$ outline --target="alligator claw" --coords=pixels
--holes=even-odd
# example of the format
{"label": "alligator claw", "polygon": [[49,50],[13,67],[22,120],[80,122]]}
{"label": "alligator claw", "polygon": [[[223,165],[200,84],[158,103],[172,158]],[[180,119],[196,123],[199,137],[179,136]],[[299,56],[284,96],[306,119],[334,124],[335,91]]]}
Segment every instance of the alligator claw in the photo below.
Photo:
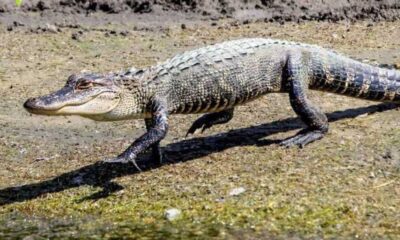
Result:
{"label": "alligator claw", "polygon": [[318,131],[308,131],[310,132],[300,133],[295,136],[282,141],[278,144],[285,147],[299,146],[301,148],[310,143],[322,138],[325,134],[324,132]]}
{"label": "alligator claw", "polygon": [[132,163],[138,171],[142,171],[140,167],[138,165],[135,159],[133,157],[132,159],[121,156],[119,156],[117,157],[103,160],[104,163]]}
{"label": "alligator claw", "polygon": [[193,134],[199,129],[201,129],[201,133],[205,132],[204,131],[212,126],[211,124],[203,123],[205,122],[196,120],[189,129],[186,135],[186,138],[189,134]]}
{"label": "alligator claw", "polygon": [[186,134],[186,138],[189,134],[194,134],[197,129],[202,128],[201,126],[197,126],[196,123],[197,122],[193,123],[191,127],[189,129]]}

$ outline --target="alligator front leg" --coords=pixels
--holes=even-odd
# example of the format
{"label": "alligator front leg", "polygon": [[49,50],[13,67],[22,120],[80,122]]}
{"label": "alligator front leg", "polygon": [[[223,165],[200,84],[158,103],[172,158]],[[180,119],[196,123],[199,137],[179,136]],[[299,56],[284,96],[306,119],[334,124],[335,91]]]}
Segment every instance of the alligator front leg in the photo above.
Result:
{"label": "alligator front leg", "polygon": [[146,133],[133,142],[131,146],[127,148],[124,152],[117,157],[113,159],[105,160],[105,162],[112,163],[124,163],[131,162],[140,170],[136,162],[136,157],[147,149],[152,146],[154,147],[159,145],[159,143],[165,136],[168,130],[167,114],[167,110],[166,105],[163,101],[157,101],[153,103],[152,112],[152,116],[151,120],[153,124],[149,127]]}
{"label": "alligator front leg", "polygon": [[232,107],[231,109],[223,110],[223,111],[206,114],[197,119],[192,125],[189,129],[186,135],[187,136],[194,133],[197,129],[201,129],[201,132],[203,132],[207,129],[214,125],[227,123],[228,122],[233,118],[233,113],[234,109]]}
{"label": "alligator front leg", "polygon": [[306,94],[309,84],[309,78],[307,69],[307,65],[299,52],[288,56],[286,73],[287,77],[286,81],[289,83],[289,94],[291,106],[297,114],[308,127],[308,128],[300,132],[295,136],[285,140],[280,143],[282,145],[288,147],[295,145],[302,147],[307,144],[322,138],[328,132],[328,121],[326,115],[317,107],[312,104],[308,99]]}
{"label": "alligator front leg", "polygon": [[[152,155],[152,159],[156,162],[160,164],[163,162],[163,157],[160,146],[160,141],[158,141],[151,145]],[[147,131],[148,131],[155,126],[155,122],[153,120],[155,119],[150,118],[146,118],[145,121],[145,123]]]}

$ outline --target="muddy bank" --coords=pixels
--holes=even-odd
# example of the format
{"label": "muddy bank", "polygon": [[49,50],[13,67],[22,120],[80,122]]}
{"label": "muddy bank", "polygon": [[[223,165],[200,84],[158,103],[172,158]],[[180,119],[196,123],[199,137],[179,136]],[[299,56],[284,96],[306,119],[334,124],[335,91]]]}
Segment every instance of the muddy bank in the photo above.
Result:
{"label": "muddy bank", "polygon": [[400,19],[400,2],[396,0],[338,0],[334,1],[314,0],[251,0],[245,1],[223,0],[116,0],[95,0],[91,1],[85,0],[52,0],[48,1],[38,0],[25,0],[19,8],[15,6],[15,0],[0,1],[0,21],[5,22],[9,19],[14,19],[18,16],[33,13],[40,13],[40,17],[52,19],[51,16],[57,15],[70,16],[90,16],[94,14],[101,14],[98,21],[104,20],[103,15],[112,15],[112,17],[105,17],[108,22],[120,22],[133,20],[146,21],[155,17],[167,20],[173,18],[181,20],[214,20],[224,18],[233,18],[245,22],[259,20],[268,22],[305,21],[309,20],[330,21],[350,20],[391,21]]}

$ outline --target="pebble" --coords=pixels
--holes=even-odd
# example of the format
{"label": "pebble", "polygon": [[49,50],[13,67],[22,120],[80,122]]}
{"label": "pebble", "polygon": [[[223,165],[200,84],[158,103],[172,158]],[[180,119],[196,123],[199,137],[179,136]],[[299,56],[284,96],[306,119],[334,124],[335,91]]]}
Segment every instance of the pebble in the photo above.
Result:
{"label": "pebble", "polygon": [[75,33],[72,33],[71,37],[73,40],[80,41],[80,35],[82,35],[77,32],[73,32]]}
{"label": "pebble", "polygon": [[181,215],[181,211],[180,210],[175,208],[170,208],[172,209],[167,209],[165,212],[165,216],[167,220],[171,221],[175,219]]}
{"label": "pebble", "polygon": [[120,34],[122,36],[128,36],[130,34],[129,31],[121,31]]}
{"label": "pebble", "polygon": [[44,28],[44,32],[45,31],[52,33],[57,33],[58,31],[58,29],[55,25],[47,23]]}
{"label": "pebble", "polygon": [[237,196],[245,192],[246,190],[245,188],[241,187],[237,188],[235,188],[230,191],[229,194],[231,196]]}
{"label": "pebble", "polygon": [[13,26],[17,27],[21,26],[25,26],[26,25],[22,23],[17,21],[13,21]]}
{"label": "pebble", "polygon": [[57,33],[63,31],[55,25],[53,24],[47,23],[45,24],[40,26],[36,28],[30,28],[30,31],[34,33],[46,33],[44,32],[53,33]]}

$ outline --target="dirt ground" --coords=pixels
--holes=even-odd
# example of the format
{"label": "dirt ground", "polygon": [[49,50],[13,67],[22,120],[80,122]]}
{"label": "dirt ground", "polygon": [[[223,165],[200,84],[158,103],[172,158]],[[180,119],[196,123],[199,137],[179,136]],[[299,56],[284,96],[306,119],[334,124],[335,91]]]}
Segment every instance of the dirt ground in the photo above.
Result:
{"label": "dirt ground", "polygon": [[[167,17],[164,19],[193,19],[212,20],[229,18],[244,21],[262,20],[268,22],[280,22],[291,21],[295,22],[311,20],[324,21],[331,21],[348,20],[352,21],[361,20],[381,21],[382,20],[391,21],[400,19],[400,3],[396,0],[337,0],[333,1],[319,0],[248,0],[244,1],[228,0],[114,0],[24,0],[20,7],[15,7],[15,0],[2,0],[0,4],[0,13],[7,15],[7,19],[20,17],[19,13],[40,13],[42,18],[46,18],[70,21],[81,15],[88,16],[101,16],[95,21],[109,21],[122,23],[128,21],[137,20],[141,22],[140,17],[150,20],[154,17]],[[59,14],[64,15],[61,19]]]}
{"label": "dirt ground", "polygon": [[[291,136],[304,127],[290,107],[287,94],[272,94],[237,109],[233,120],[228,124],[214,127],[204,133],[185,138],[186,131],[199,115],[179,115],[170,117],[170,130],[162,145],[170,161],[160,167],[146,166],[147,155],[141,156],[143,172],[138,172],[130,165],[119,166],[99,164],[100,160],[118,154],[145,130],[141,120],[106,123],[100,123],[77,117],[48,117],[31,115],[24,111],[22,104],[29,97],[47,93],[62,86],[69,75],[84,69],[103,72],[114,71],[132,66],[142,67],[154,64],[182,51],[229,39],[248,37],[266,37],[311,43],[334,49],[353,57],[391,65],[400,66],[400,22],[337,22],[269,23],[259,22],[240,24],[234,19],[221,19],[212,21],[196,21],[187,23],[171,22],[154,27],[146,27],[144,23],[100,24],[59,25],[54,22],[34,22],[39,26],[12,24],[3,20],[0,29],[0,239],[38,239],[57,238],[78,239],[133,238],[148,239],[313,239],[328,238],[395,239],[400,237],[400,144],[399,109],[396,105],[375,103],[326,93],[313,92],[311,97],[330,117],[330,131],[326,137],[301,149],[296,148],[284,149],[275,144],[280,140]],[[176,219],[171,221],[165,218],[165,211],[176,207],[182,214]],[[237,196],[230,196],[230,190],[242,187],[245,191]]]}

